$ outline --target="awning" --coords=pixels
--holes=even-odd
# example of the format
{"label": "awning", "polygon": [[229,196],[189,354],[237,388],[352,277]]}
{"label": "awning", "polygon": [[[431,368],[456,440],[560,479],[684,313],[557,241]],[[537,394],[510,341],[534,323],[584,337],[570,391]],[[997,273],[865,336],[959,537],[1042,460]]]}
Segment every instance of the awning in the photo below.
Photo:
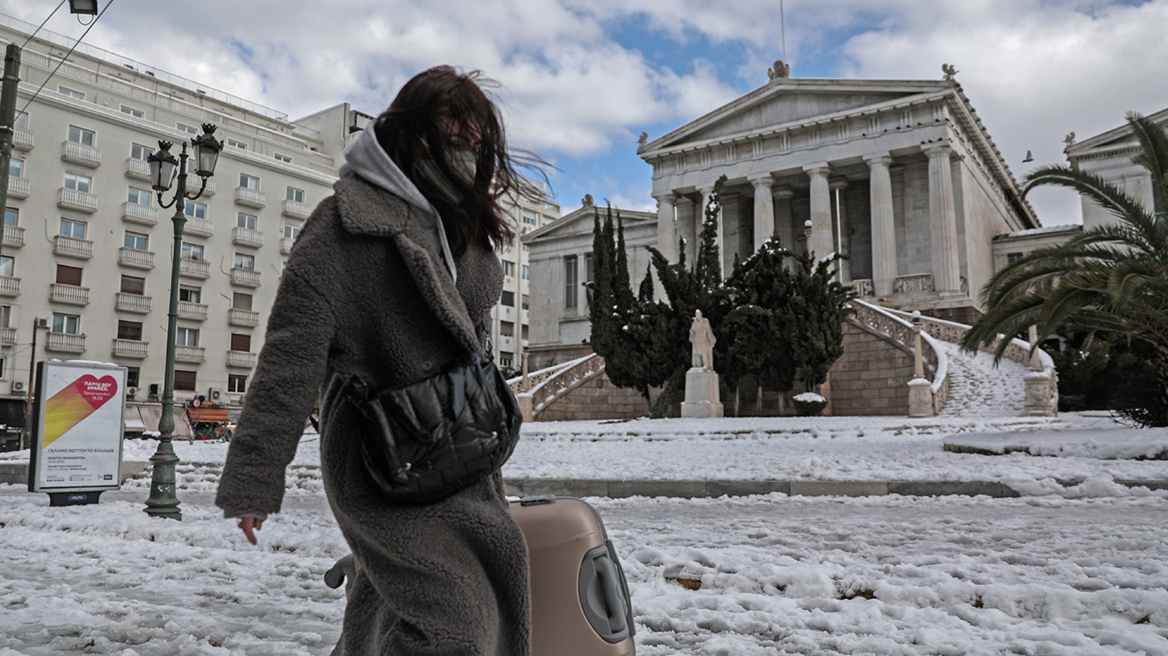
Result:
{"label": "awning", "polygon": [[216,407],[201,407],[199,408],[187,407],[187,413],[190,419],[191,423],[229,423],[229,418],[226,408]]}

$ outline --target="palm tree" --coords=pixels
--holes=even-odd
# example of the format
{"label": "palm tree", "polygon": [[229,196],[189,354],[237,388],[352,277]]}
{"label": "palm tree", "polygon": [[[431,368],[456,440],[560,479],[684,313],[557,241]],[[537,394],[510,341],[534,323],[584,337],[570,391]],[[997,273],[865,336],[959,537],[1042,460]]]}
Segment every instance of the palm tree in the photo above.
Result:
{"label": "palm tree", "polygon": [[[1035,250],[996,273],[983,288],[979,296],[986,313],[965,336],[962,345],[969,350],[996,342],[999,335],[1014,336],[1036,324],[1040,342],[1056,331],[1118,333],[1149,343],[1158,352],[1158,398],[1155,425],[1168,425],[1168,213],[1168,136],[1163,128],[1136,113],[1128,113],[1127,122],[1138,139],[1142,150],[1132,159],[1151,173],[1153,204],[1151,211],[1135,198],[1096,175],[1063,166],[1040,167],[1025,178],[1024,193],[1038,186],[1054,185],[1070,188],[1094,201],[1118,219],[1112,224],[1089,228],[1062,245]],[[1010,340],[1001,339],[994,354],[999,360]]]}

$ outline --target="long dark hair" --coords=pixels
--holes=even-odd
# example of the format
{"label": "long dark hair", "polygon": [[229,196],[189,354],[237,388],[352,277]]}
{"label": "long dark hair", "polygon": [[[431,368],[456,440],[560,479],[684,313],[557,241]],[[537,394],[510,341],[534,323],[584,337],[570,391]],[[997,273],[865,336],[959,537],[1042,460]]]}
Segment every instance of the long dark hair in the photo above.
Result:
{"label": "long dark hair", "polygon": [[[529,153],[512,154],[507,147],[502,120],[495,105],[484,93],[481,86],[497,86],[478,71],[460,73],[451,66],[437,66],[417,75],[405,84],[387,110],[375,120],[374,131],[381,147],[441,214],[453,255],[457,257],[471,244],[478,243],[501,249],[515,238],[515,230],[499,199],[507,195],[541,199],[540,193],[516,173],[513,162],[517,160],[525,167],[542,173],[543,160]],[[478,131],[479,143],[476,153],[476,174],[472,185],[468,185],[453,169],[447,156],[448,145],[442,125],[456,125],[462,133]],[[462,198],[456,205],[436,186],[418,172],[418,164],[429,156]]]}

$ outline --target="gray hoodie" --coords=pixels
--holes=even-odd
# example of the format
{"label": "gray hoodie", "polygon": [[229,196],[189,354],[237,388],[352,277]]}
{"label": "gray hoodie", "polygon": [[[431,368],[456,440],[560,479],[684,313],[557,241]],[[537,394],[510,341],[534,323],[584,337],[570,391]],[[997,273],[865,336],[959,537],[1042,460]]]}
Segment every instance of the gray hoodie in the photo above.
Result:
{"label": "gray hoodie", "polygon": [[442,257],[453,279],[457,284],[457,272],[440,215],[424,196],[386,153],[377,141],[374,131],[370,126],[345,151],[346,164],[342,165],[339,172],[341,178],[359,177],[390,192],[406,201],[414,218],[425,230],[432,246]]}

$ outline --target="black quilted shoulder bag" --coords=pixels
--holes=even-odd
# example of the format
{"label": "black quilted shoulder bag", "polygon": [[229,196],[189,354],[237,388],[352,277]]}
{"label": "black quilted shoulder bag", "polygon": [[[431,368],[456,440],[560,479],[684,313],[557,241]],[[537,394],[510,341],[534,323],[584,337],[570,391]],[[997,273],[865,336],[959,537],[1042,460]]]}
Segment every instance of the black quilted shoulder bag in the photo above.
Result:
{"label": "black quilted shoulder bag", "polygon": [[418,505],[437,502],[477,482],[499,469],[512,453],[519,437],[522,415],[515,397],[496,365],[476,353],[446,365],[437,375],[402,388],[376,390],[357,378],[350,379],[348,388],[349,396],[367,422],[358,439],[363,458],[370,476],[386,497],[401,504]]}

